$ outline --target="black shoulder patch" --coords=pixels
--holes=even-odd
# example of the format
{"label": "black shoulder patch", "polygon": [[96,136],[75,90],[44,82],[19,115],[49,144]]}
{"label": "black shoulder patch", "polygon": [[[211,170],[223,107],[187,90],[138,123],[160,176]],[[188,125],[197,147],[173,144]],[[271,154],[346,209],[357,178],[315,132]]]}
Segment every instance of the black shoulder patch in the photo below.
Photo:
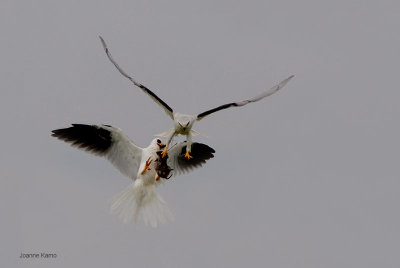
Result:
{"label": "black shoulder patch", "polygon": [[143,90],[148,94],[152,96],[155,99],[169,111],[172,113],[173,113],[173,109],[161,99],[153,92],[149,89],[143,85],[141,84],[139,84],[139,87]]}
{"label": "black shoulder patch", "polygon": [[72,127],[62,129],[52,130],[52,136],[71,144],[71,145],[84,150],[100,155],[104,155],[111,146],[112,142],[111,132],[105,129],[95,125],[73,124],[72,123]]}
{"label": "black shoulder patch", "polygon": [[218,111],[232,107],[238,106],[238,104],[236,103],[228,103],[230,104],[225,104],[210,110],[204,112],[197,115],[197,118],[201,119],[201,118],[213,113],[217,112]]}

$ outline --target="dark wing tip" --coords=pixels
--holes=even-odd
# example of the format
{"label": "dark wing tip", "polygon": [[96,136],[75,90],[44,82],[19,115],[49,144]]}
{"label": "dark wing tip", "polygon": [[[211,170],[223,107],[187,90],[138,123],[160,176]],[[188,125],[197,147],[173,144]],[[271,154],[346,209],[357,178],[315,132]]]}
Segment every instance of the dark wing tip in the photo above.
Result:
{"label": "dark wing tip", "polygon": [[90,152],[101,155],[105,154],[110,147],[112,143],[112,139],[110,131],[104,128],[94,125],[72,124],[72,127],[61,129],[52,130],[52,136],[57,138],[70,144],[80,149],[83,149]]}

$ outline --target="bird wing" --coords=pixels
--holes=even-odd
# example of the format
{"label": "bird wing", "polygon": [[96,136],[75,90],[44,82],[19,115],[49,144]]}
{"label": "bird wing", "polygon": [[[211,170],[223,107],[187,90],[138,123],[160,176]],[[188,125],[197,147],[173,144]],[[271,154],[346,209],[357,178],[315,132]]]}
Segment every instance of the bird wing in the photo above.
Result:
{"label": "bird wing", "polygon": [[185,142],[181,142],[177,144],[168,150],[168,155],[167,164],[173,169],[172,172],[174,176],[180,175],[191,171],[194,169],[202,167],[202,165],[206,163],[207,160],[214,157],[215,150],[207,145],[200,143],[193,143],[191,146],[191,155],[193,158],[189,160],[184,157],[186,152],[186,140]]}
{"label": "bird wing", "polygon": [[140,83],[135,80],[130,76],[123,70],[122,69],[113,58],[104,40],[100,35],[99,37],[100,39],[104,49],[109,59],[123,76],[127,78],[135,85],[142,89],[143,93],[144,92],[151,97],[150,98],[163,108],[167,115],[172,119],[173,119],[173,109],[161,99],[153,92],[149,89]]}
{"label": "bird wing", "polygon": [[141,161],[142,153],[142,148],[137,146],[118,128],[106,125],[95,125],[72,124],[72,127],[54,130],[52,132],[52,136],[71,144],[72,146],[96,155],[104,157],[110,161],[122,174],[134,179],[136,178]]}
{"label": "bird wing", "polygon": [[249,103],[258,101],[266,97],[271,95],[286,85],[287,82],[295,76],[293,75],[292,75],[273,87],[258,95],[250,99],[238,102],[228,103],[206,111],[197,115],[197,121],[198,121],[209,115],[218,111],[232,107],[238,107],[243,106]]}

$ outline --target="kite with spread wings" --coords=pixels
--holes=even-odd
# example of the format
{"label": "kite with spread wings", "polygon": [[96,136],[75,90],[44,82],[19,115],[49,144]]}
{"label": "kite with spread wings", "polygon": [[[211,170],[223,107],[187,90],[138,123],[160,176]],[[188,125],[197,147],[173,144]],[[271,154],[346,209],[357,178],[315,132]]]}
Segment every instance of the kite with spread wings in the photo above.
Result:
{"label": "kite with spread wings", "polygon": [[188,143],[182,142],[177,144],[169,150],[166,157],[161,159],[161,150],[166,146],[158,139],[154,139],[147,148],[141,148],[134,144],[120,129],[107,125],[94,125],[72,124],[72,127],[54,130],[52,132],[52,136],[68,143],[77,148],[105,158],[111,162],[122,174],[132,179],[134,181],[122,191],[114,196],[111,201],[111,211],[118,214],[121,219],[126,222],[132,218],[136,221],[141,218],[148,224],[154,227],[159,223],[163,223],[172,218],[172,215],[165,202],[156,191],[156,186],[160,184],[166,179],[173,175],[179,175],[200,167],[208,160],[214,157],[215,150],[203,143],[193,143],[192,153],[197,158],[190,161],[184,157],[185,148]]}
{"label": "kite with spread wings", "polygon": [[192,137],[198,133],[191,129],[193,125],[196,121],[199,121],[209,115],[218,111],[232,107],[238,107],[246,105],[246,104],[258,101],[266,97],[271,95],[286,85],[287,82],[295,76],[292,75],[282,81],[278,84],[271,88],[254,97],[244,101],[228,103],[195,115],[189,115],[176,112],[153,92],[145,86],[138,82],[124,71],[113,58],[103,38],[99,36],[100,40],[109,59],[123,76],[127,78],[135,85],[148,95],[158,104],[163,108],[165,112],[174,122],[174,127],[158,135],[159,136],[166,137],[167,142],[162,154],[163,158],[167,153],[168,148],[174,136],[181,135],[187,135],[187,143],[185,156],[188,160],[194,157],[191,155]]}

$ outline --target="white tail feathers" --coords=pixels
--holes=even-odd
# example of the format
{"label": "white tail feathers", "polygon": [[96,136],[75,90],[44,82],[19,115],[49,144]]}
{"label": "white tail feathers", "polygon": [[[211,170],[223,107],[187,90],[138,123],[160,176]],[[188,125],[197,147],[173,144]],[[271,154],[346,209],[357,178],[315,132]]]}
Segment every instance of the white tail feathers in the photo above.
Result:
{"label": "white tail feathers", "polygon": [[131,184],[129,185],[119,193],[113,196],[110,201],[111,203],[111,214],[117,214],[124,223],[130,222],[133,217],[136,223],[141,217],[146,224],[156,228],[159,223],[165,223],[169,220],[174,219],[166,203],[157,192],[155,184],[144,185],[142,180],[136,180]]}

